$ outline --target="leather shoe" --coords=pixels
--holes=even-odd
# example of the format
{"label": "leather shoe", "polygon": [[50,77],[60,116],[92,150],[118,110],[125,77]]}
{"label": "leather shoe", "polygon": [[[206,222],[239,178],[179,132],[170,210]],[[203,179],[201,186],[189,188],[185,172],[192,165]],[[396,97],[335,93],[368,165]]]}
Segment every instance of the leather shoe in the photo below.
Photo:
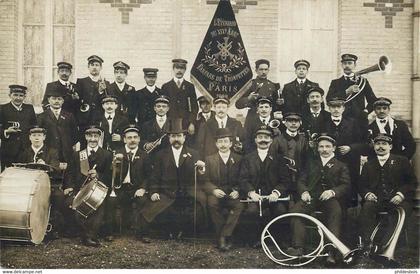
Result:
{"label": "leather shoe", "polygon": [[137,240],[142,242],[143,243],[147,244],[152,242],[150,238],[145,237],[142,235],[136,235],[136,238]]}
{"label": "leather shoe", "polygon": [[100,245],[100,243],[91,238],[85,238],[87,239],[83,239],[82,243],[86,246],[95,247],[99,247]]}
{"label": "leather shoe", "polygon": [[184,239],[183,235],[183,231],[179,231],[177,235],[176,240],[180,241]]}
{"label": "leather shoe", "polygon": [[218,247],[221,251],[228,251],[230,249],[226,243],[226,238],[222,236],[219,238]]}

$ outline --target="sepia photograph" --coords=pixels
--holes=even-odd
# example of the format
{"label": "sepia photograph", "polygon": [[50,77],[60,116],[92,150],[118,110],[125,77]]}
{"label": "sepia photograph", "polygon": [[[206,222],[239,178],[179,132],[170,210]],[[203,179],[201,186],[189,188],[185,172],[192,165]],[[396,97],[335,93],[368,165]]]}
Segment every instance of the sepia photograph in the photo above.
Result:
{"label": "sepia photograph", "polygon": [[324,270],[388,271],[392,273],[417,274],[420,267],[420,149],[415,149],[420,141],[420,0],[0,0],[0,266],[2,273],[86,273],[100,269],[114,273],[157,270],[210,271],[291,271],[318,272]]}

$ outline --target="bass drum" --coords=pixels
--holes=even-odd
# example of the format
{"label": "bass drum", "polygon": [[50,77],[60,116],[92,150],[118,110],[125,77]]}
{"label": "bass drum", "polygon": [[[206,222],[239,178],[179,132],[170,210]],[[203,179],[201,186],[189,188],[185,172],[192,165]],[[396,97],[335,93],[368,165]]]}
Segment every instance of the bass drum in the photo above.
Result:
{"label": "bass drum", "polygon": [[26,241],[38,244],[42,242],[46,233],[49,219],[50,205],[50,195],[51,193],[49,177],[46,171],[29,169],[18,167],[9,167],[0,174],[0,239],[4,240],[21,241]]}

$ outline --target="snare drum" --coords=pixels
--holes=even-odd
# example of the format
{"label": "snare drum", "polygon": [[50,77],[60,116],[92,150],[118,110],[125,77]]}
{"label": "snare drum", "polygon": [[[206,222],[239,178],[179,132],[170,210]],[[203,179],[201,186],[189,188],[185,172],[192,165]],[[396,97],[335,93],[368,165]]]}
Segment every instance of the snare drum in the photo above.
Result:
{"label": "snare drum", "polygon": [[47,228],[50,210],[50,182],[49,177],[46,171],[29,169],[20,167],[9,167],[0,174],[0,239],[4,240],[23,241],[27,241],[36,244],[41,243],[44,238]]}
{"label": "snare drum", "polygon": [[85,218],[88,218],[89,215],[96,211],[103,202],[106,196],[108,191],[108,187],[98,180],[94,179],[82,187],[75,197],[72,204],[72,208]]}

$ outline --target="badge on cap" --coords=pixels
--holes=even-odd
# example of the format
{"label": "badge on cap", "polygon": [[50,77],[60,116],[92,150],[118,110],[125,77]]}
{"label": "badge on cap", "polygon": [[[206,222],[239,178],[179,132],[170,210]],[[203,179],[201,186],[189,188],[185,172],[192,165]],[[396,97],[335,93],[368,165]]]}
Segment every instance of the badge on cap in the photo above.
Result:
{"label": "badge on cap", "polygon": [[376,106],[389,106],[393,103],[392,102],[390,99],[384,97],[379,97],[373,104],[374,108]]}
{"label": "badge on cap", "polygon": [[126,71],[130,69],[130,66],[125,63],[121,61],[117,61],[119,62],[115,62],[113,65],[113,66],[115,70],[118,69],[122,69]]}
{"label": "badge on cap", "polygon": [[294,64],[295,69],[297,69],[298,66],[302,65],[306,66],[307,70],[308,68],[309,70],[310,64],[307,60],[301,59],[302,60],[297,60]]}
{"label": "badge on cap", "polygon": [[143,68],[143,71],[145,76],[156,77],[157,75],[158,69],[156,68]]}
{"label": "badge on cap", "polygon": [[58,62],[57,65],[58,69],[67,69],[71,70],[72,69],[72,65],[69,63],[62,61],[64,62]]}
{"label": "badge on cap", "polygon": [[14,85],[9,85],[10,93],[17,93],[17,92],[26,94],[27,90],[27,87],[25,86],[13,84]]}
{"label": "badge on cap", "polygon": [[96,55],[92,55],[87,58],[89,64],[90,63],[95,62],[99,62],[101,64],[104,62],[102,58]]}
{"label": "badge on cap", "polygon": [[346,53],[348,54],[343,54],[341,57],[341,62],[346,61],[352,61],[356,62],[358,58],[357,56],[353,54],[350,54]]}

